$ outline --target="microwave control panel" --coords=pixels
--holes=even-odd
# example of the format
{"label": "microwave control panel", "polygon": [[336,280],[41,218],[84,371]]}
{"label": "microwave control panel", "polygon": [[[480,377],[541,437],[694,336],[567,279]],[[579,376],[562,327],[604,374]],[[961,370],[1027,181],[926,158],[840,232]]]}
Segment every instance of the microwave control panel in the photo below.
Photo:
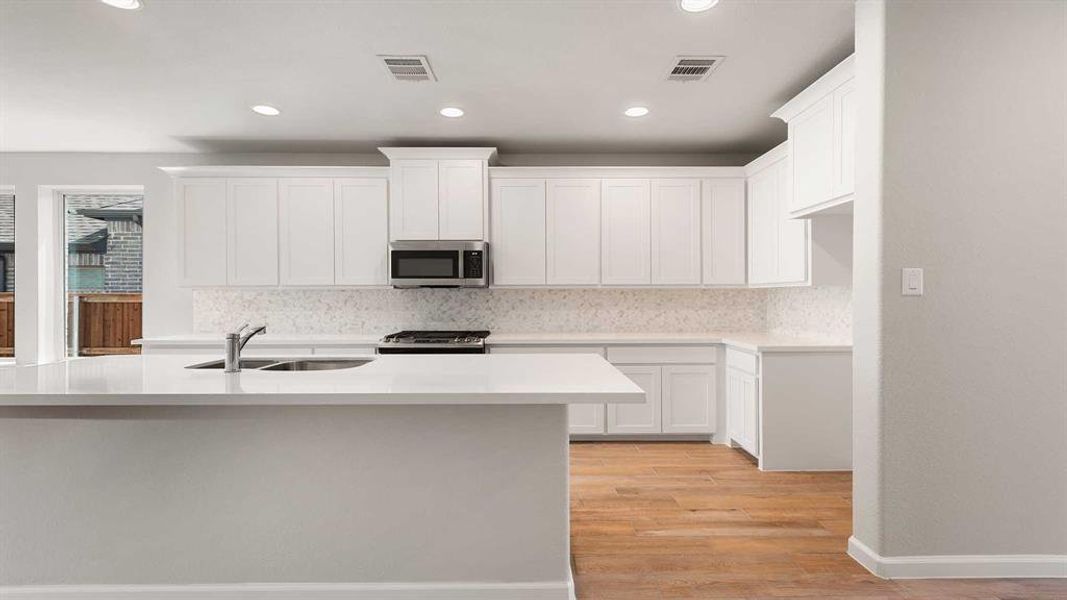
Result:
{"label": "microwave control panel", "polygon": [[483,252],[480,250],[468,250],[464,252],[464,278],[471,279],[479,279],[483,278]]}

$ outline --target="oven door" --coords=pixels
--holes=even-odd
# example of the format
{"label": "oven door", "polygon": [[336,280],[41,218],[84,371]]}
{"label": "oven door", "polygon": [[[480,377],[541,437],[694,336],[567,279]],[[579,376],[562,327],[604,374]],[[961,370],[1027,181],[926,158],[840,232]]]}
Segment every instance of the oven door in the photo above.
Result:
{"label": "oven door", "polygon": [[390,282],[395,287],[484,287],[487,283],[482,262],[485,242],[443,241],[398,241],[390,244]]}

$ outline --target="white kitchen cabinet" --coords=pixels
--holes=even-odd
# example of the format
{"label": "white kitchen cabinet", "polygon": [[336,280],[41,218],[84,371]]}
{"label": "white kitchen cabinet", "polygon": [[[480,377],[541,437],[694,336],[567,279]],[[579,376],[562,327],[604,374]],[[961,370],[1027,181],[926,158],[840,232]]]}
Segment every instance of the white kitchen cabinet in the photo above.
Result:
{"label": "white kitchen cabinet", "polygon": [[638,434],[661,433],[661,390],[662,383],[661,366],[618,366],[617,368],[646,392],[646,404],[613,404],[608,406],[607,421],[607,433],[612,434]]}
{"label": "white kitchen cabinet", "polygon": [[491,208],[492,219],[490,247],[490,255],[494,285],[544,285],[546,281],[546,187],[544,179],[506,179],[492,181]]}
{"label": "white kitchen cabinet", "polygon": [[788,141],[749,164],[746,168],[749,172],[747,205],[748,215],[748,282],[754,286],[787,285],[804,285],[809,282],[808,267],[810,260],[810,223],[806,220],[789,220],[786,210],[789,187],[789,170]]}
{"label": "white kitchen cabinet", "polygon": [[714,433],[716,424],[715,396],[716,382],[715,367],[711,365],[677,365],[662,367],[662,433]]}
{"label": "white kitchen cabinet", "polygon": [[279,276],[278,263],[278,186],[276,178],[240,178],[227,180],[226,216],[227,232],[227,284],[239,286],[260,286],[277,285]]}
{"label": "white kitchen cabinet", "polygon": [[696,179],[653,179],[651,183],[651,280],[654,285],[688,285],[701,283],[701,258],[700,181]]}
{"label": "white kitchen cabinet", "polygon": [[606,179],[601,184],[601,224],[602,248],[601,283],[605,285],[646,285],[651,283],[651,189],[649,179]]}
{"label": "white kitchen cabinet", "polygon": [[791,158],[790,197],[787,209],[791,217],[801,217],[842,212],[841,206],[852,201],[854,190],[856,116],[856,97],[853,79],[854,57],[850,57],[817,80],[772,115],[788,123],[788,138]]}
{"label": "white kitchen cabinet", "polygon": [[745,182],[743,178],[730,179],[704,179],[701,186],[702,210],[703,284],[708,285],[742,285],[746,283],[746,213]]}
{"label": "white kitchen cabinet", "polygon": [[334,184],[332,179],[314,178],[294,178],[278,180],[280,284],[284,286],[317,285],[329,285],[334,283]]}
{"label": "white kitchen cabinet", "polygon": [[600,214],[601,210],[600,181],[595,179],[554,179],[546,181],[546,282],[550,285],[597,285],[600,281]]}
{"label": "white kitchen cabinet", "polygon": [[370,178],[345,178],[333,180],[334,248],[334,280],[337,285],[386,285],[388,281],[388,189],[386,180]]}
{"label": "white kitchen cabinet", "polygon": [[789,141],[791,149],[792,169],[792,190],[789,206],[790,212],[798,212],[815,206],[831,198],[834,141],[833,136],[833,98],[831,94],[823,98],[789,122]]}
{"label": "white kitchen cabinet", "polygon": [[444,240],[484,240],[483,224],[484,198],[484,179],[483,174],[485,161],[464,159],[438,160],[438,182],[439,186],[438,203],[439,228],[438,238]]}
{"label": "white kitchen cabinet", "polygon": [[853,79],[835,89],[833,96],[834,108],[834,141],[832,195],[835,199],[850,197],[854,194],[856,146],[857,96]]}
{"label": "white kitchen cabinet", "polygon": [[439,168],[437,160],[423,159],[400,159],[391,161],[390,182],[390,222],[391,240],[438,240],[439,228],[439,200],[438,196],[439,180]]}
{"label": "white kitchen cabinet", "polygon": [[227,284],[227,211],[226,206],[227,186],[226,179],[200,178],[179,180],[175,183],[175,196],[177,200],[180,238],[178,249],[180,274],[181,286],[219,286]]}
{"label": "white kitchen cabinet", "polygon": [[756,356],[733,350],[727,350],[726,383],[727,437],[752,455],[759,458],[759,408],[758,379],[756,373]]}

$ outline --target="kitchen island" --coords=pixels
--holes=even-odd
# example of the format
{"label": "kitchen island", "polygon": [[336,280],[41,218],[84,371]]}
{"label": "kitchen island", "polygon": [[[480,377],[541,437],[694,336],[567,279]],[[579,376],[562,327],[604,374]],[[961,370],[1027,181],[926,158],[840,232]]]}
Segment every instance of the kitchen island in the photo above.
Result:
{"label": "kitchen island", "polygon": [[379,598],[564,599],[572,594],[569,567],[567,404],[644,402],[643,391],[598,355],[468,355],[384,356],[352,369],[300,372],[245,371],[238,374],[184,368],[205,357],[173,355],[86,358],[39,366],[0,368],[0,596],[7,598],[286,598]]}

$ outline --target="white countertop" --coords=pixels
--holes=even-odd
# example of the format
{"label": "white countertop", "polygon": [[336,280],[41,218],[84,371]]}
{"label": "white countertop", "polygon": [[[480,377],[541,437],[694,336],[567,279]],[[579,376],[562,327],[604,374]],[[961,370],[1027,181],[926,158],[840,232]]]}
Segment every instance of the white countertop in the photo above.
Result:
{"label": "white countertop", "polygon": [[371,363],[355,368],[329,371],[275,372],[248,370],[228,375],[217,369],[194,370],[184,367],[206,361],[203,355],[112,356],[79,358],[45,365],[0,367],[0,408],[14,406],[150,406],[261,405],[380,405],[433,404],[442,405],[501,404],[644,403],[644,391],[598,355],[486,355],[427,355],[377,356]]}
{"label": "white countertop", "polygon": [[[489,346],[524,345],[661,345],[678,344],[687,345],[720,344],[752,352],[802,352],[806,351],[839,352],[851,351],[852,345],[850,341],[789,336],[764,332],[730,332],[664,333],[649,332],[633,333],[566,333],[550,332],[546,333],[493,333],[485,340]],[[250,345],[263,347],[308,346],[375,346],[382,335],[290,334],[266,334],[252,338]],[[172,347],[217,345],[221,350],[224,337],[220,334],[185,334],[181,335],[146,337],[144,342]]]}

